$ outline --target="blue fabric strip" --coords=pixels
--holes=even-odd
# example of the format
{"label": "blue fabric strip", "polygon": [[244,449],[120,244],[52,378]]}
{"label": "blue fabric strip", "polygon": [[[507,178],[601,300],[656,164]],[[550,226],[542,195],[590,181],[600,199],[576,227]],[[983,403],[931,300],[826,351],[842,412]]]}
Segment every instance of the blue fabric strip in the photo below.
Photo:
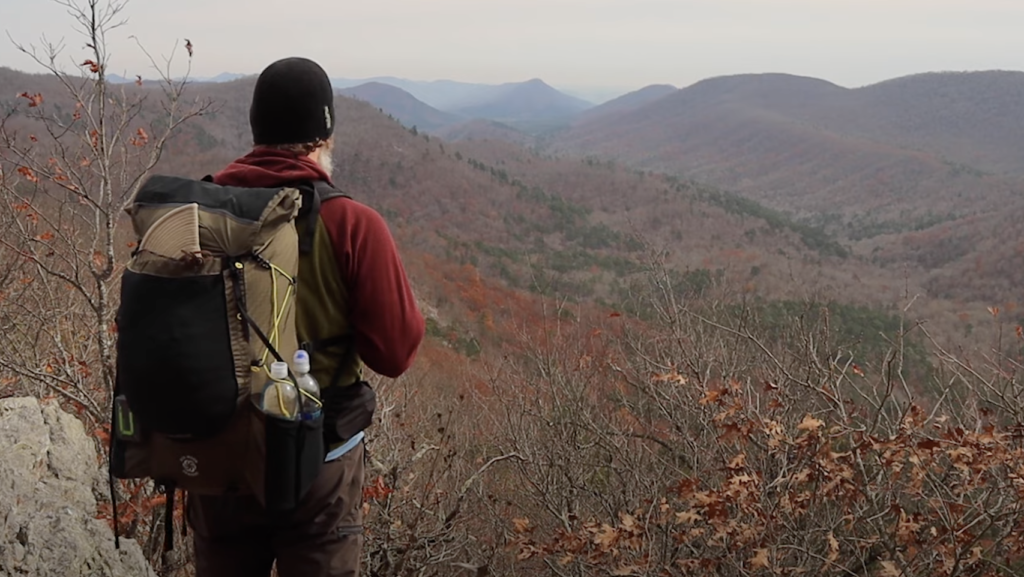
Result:
{"label": "blue fabric strip", "polygon": [[355,447],[360,442],[364,439],[365,435],[363,431],[360,431],[343,445],[328,453],[325,459],[325,462],[330,462],[339,458]]}

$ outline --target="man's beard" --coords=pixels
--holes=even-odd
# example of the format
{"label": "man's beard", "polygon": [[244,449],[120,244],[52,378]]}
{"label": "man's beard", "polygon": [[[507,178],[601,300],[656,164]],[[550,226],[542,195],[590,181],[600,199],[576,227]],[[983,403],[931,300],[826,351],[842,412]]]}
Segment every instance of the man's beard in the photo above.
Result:
{"label": "man's beard", "polygon": [[333,160],[333,144],[329,143],[324,145],[318,157],[318,163],[320,166],[328,176],[332,176],[334,167]]}

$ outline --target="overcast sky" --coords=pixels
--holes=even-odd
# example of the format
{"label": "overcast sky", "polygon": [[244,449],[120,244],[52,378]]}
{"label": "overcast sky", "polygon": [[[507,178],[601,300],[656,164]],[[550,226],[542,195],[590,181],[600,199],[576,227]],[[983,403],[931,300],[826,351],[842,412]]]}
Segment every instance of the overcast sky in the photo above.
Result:
{"label": "overcast sky", "polygon": [[[256,73],[275,58],[300,54],[318,60],[333,77],[358,78],[387,75],[423,80],[444,78],[476,82],[510,82],[539,77],[558,87],[612,87],[629,91],[655,82],[684,86],[706,77],[747,72],[784,72],[818,77],[852,87],[910,73],[939,70],[1024,69],[1024,0],[327,0],[129,0],[125,13],[130,22],[110,36],[114,50],[112,72],[153,77],[141,52],[126,38],[134,33],[152,53],[168,55],[176,39],[190,38],[195,46],[193,74],[207,77],[222,72]],[[86,52],[65,11],[50,0],[0,0],[0,27],[19,42],[37,42],[41,35],[66,41],[68,57],[83,58]],[[0,38],[0,64],[30,71],[33,63],[15,51],[8,38]]]}

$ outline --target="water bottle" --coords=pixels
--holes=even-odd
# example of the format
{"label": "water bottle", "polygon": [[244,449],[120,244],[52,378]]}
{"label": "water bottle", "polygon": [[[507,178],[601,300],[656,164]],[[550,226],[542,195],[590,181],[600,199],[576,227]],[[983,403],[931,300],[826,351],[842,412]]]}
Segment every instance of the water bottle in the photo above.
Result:
{"label": "water bottle", "polygon": [[271,372],[270,383],[265,387],[262,397],[262,404],[261,409],[267,414],[290,420],[298,419],[299,405],[299,393],[295,386],[288,378],[288,365],[284,362],[274,362],[271,366]]}
{"label": "water bottle", "polygon": [[293,368],[296,378],[296,383],[300,390],[302,419],[315,419],[321,411],[320,388],[316,380],[310,372],[310,359],[307,351],[299,349],[293,357]]}

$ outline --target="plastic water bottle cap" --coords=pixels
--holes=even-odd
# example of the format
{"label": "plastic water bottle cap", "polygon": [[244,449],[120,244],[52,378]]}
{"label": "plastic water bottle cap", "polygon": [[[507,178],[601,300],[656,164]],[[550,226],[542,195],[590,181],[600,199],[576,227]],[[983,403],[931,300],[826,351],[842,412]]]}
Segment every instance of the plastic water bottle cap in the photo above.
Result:
{"label": "plastic water bottle cap", "polygon": [[283,380],[287,379],[288,375],[288,367],[287,363],[283,362],[273,362],[271,365],[271,377],[276,380]]}
{"label": "plastic water bottle cap", "polygon": [[310,372],[310,359],[307,351],[300,349],[296,351],[293,360],[294,370],[298,373],[305,374]]}

